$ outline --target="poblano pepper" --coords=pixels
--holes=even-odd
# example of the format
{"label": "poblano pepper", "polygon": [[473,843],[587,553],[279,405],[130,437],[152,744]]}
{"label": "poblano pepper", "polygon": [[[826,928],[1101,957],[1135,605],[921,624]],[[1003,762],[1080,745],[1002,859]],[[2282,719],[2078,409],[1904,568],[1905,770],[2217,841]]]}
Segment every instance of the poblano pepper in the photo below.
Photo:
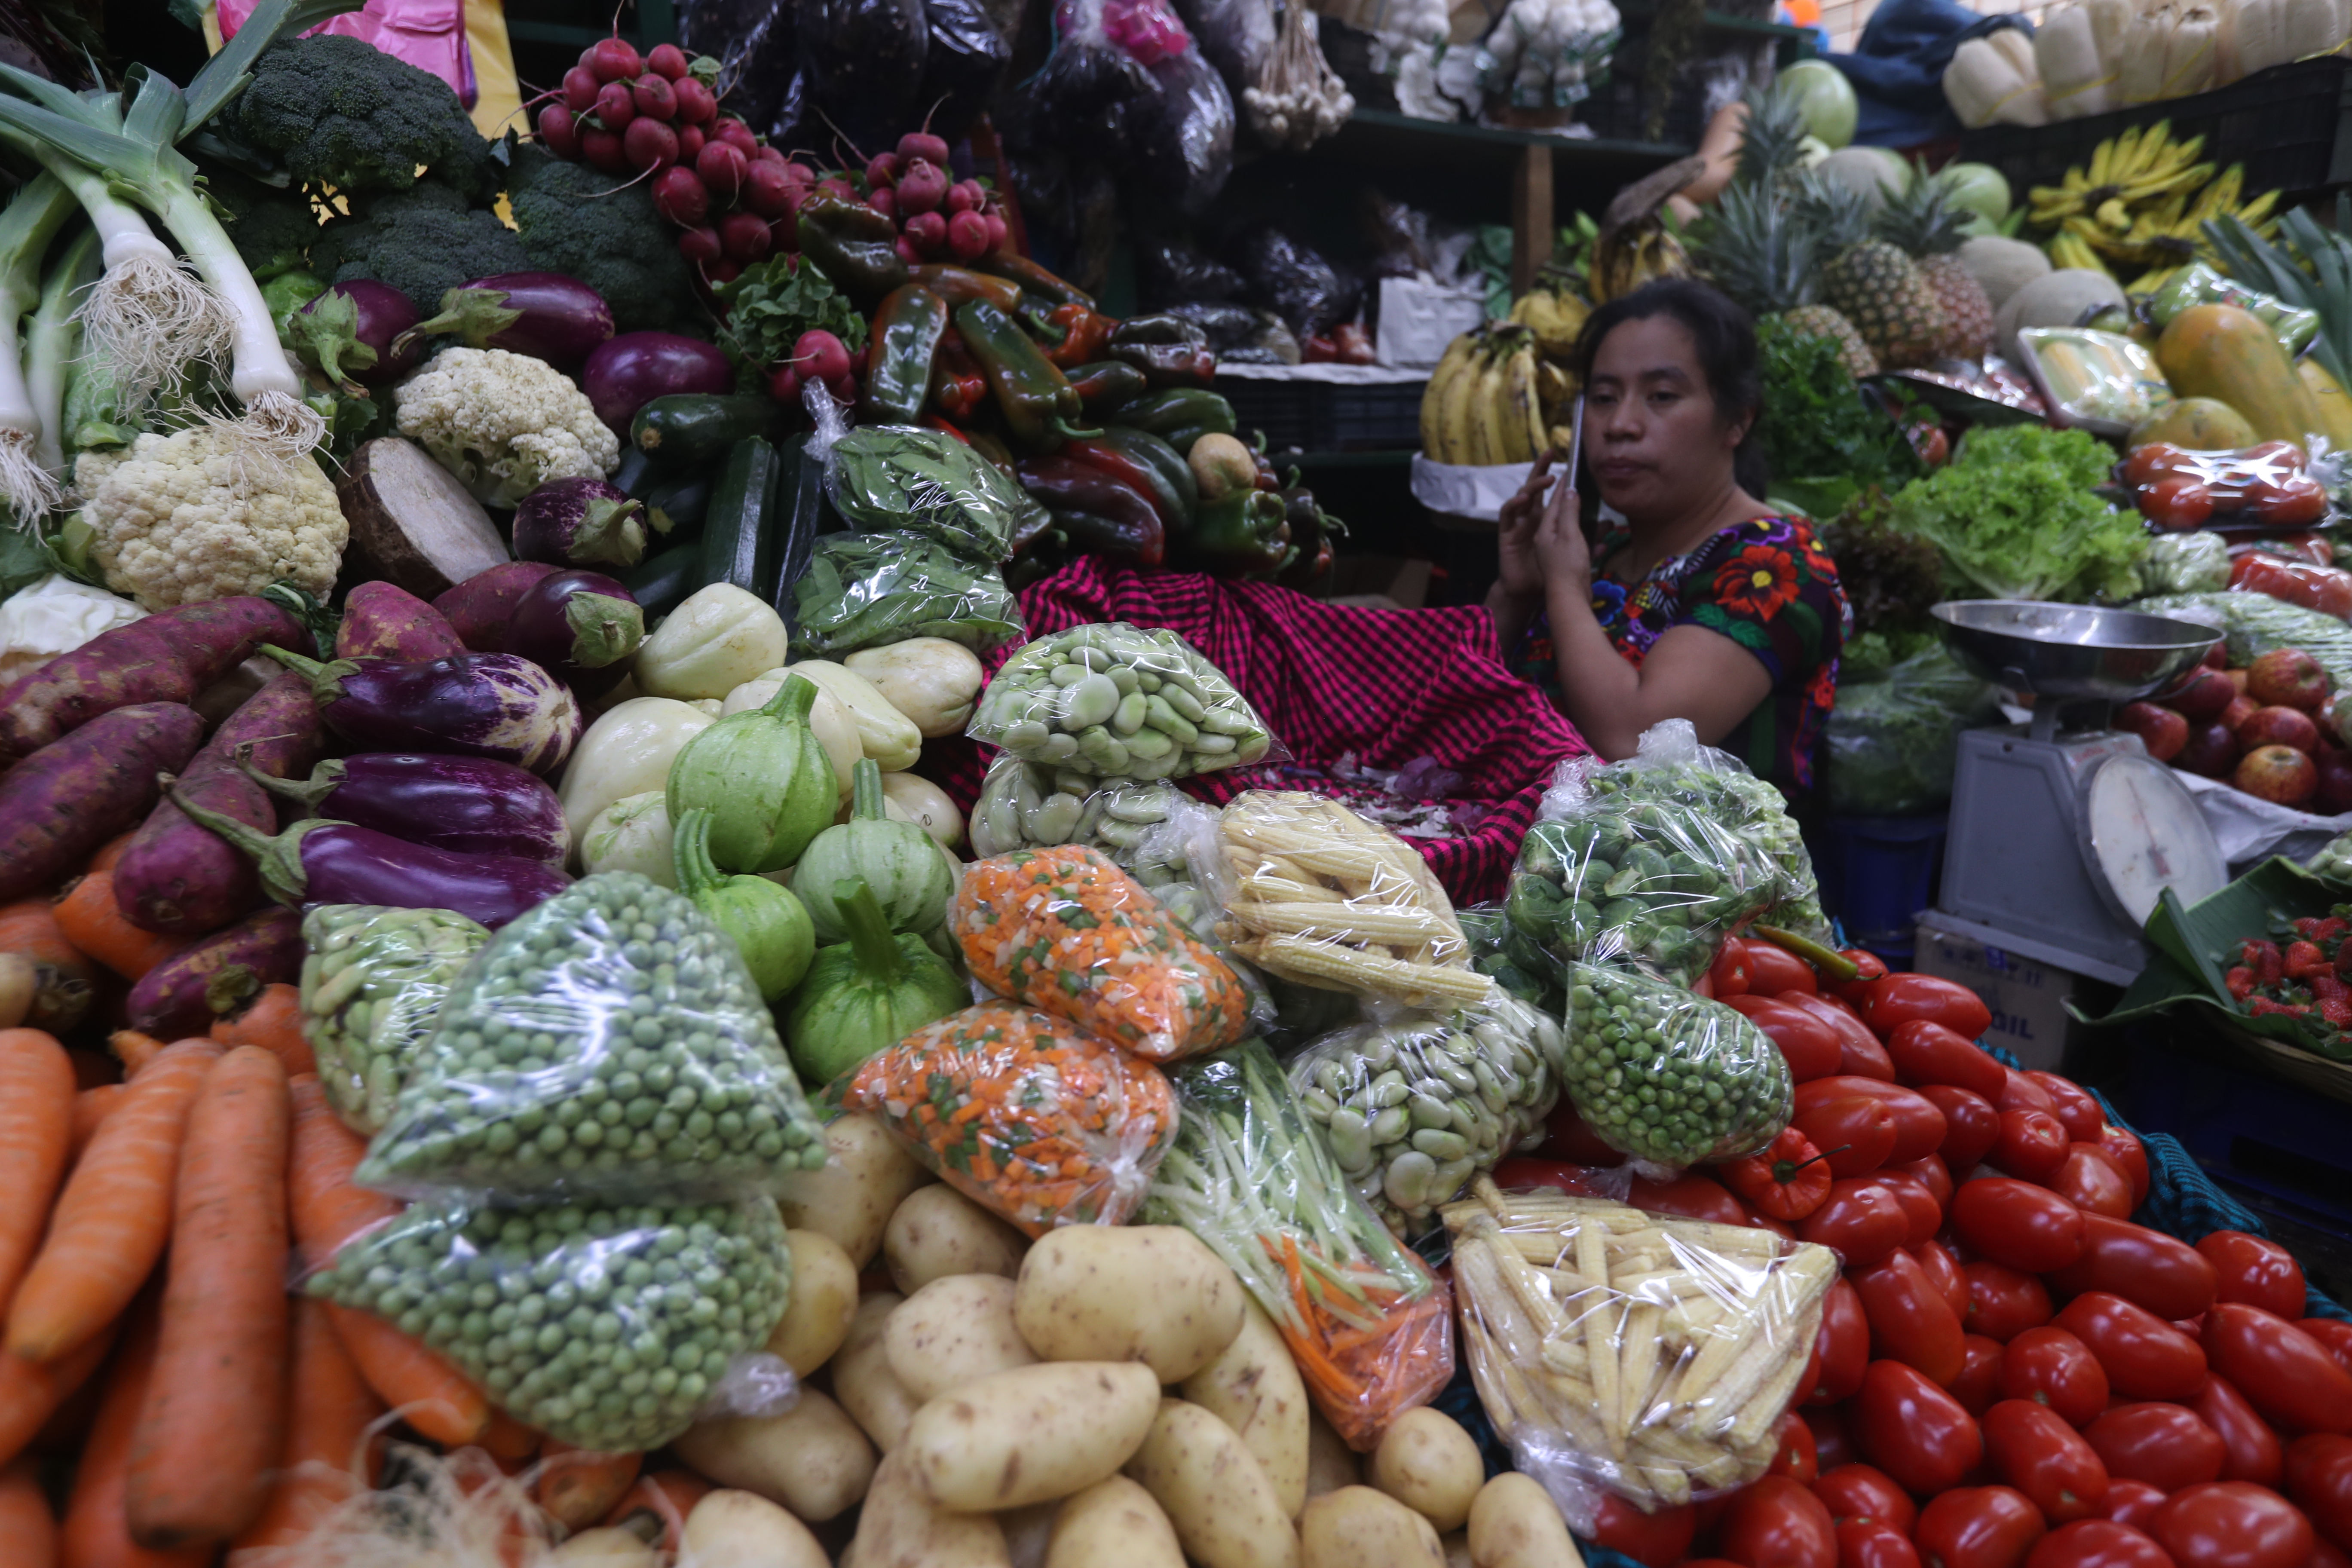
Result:
{"label": "poblano pepper", "polygon": [[[1018,466],[1022,483],[1028,493],[1056,513],[1055,521],[1079,548],[1150,566],[1160,565],[1164,557],[1168,531],[1150,499],[1121,479],[1068,456],[1057,455],[1026,459]],[[1094,525],[1074,521],[1084,518],[1100,520]]]}
{"label": "poblano pepper", "polygon": [[[1197,484],[1192,507],[1188,505],[1171,479],[1153,462],[1110,441],[1108,430],[1103,437],[1068,442],[1055,457],[1103,472],[1144,498],[1158,515],[1166,534],[1172,539],[1190,529],[1197,501]],[[1146,433],[1130,431],[1123,434],[1147,440],[1157,440]]]}
{"label": "poblano pepper", "polygon": [[1024,293],[1051,306],[1075,304],[1092,310],[1096,304],[1094,298],[1028,258],[1006,253],[996,253],[983,257],[974,264],[980,271],[1015,281]]}
{"label": "poblano pepper", "polygon": [[1285,564],[1293,544],[1284,503],[1279,494],[1253,489],[1202,504],[1192,532],[1180,543],[1180,564],[1223,576],[1242,576],[1276,572]]}
{"label": "poblano pepper", "polygon": [[1016,282],[951,264],[923,264],[910,268],[910,281],[926,288],[953,307],[972,299],[983,299],[1009,314],[1020,308],[1021,289]]}
{"label": "poblano pepper", "polygon": [[1142,372],[1133,366],[1111,360],[1083,365],[1067,373],[1067,378],[1090,416],[1106,417],[1145,395],[1150,387]]}
{"label": "poblano pepper", "polygon": [[863,302],[877,301],[908,281],[908,265],[897,249],[898,227],[891,218],[867,205],[826,192],[814,191],[805,198],[797,216],[796,234],[801,254],[837,287]]}
{"label": "poblano pepper", "polygon": [[908,285],[893,291],[877,308],[873,321],[863,401],[867,412],[884,423],[917,423],[929,398],[939,345],[948,328],[948,306],[940,297],[921,286]]}
{"label": "poblano pepper", "polygon": [[1149,521],[1139,522],[1132,518],[1115,519],[1095,513],[1066,510],[1055,510],[1051,514],[1054,533],[1058,535],[1067,554],[1097,554],[1112,560],[1156,567],[1166,558],[1164,532],[1148,508],[1143,509]]}
{"label": "poblano pepper", "polygon": [[1204,386],[1214,374],[1215,359],[1208,350],[1206,335],[1197,324],[1171,314],[1131,318],[1118,324],[1109,334],[1107,353],[1111,359],[1140,368],[1153,385]]}
{"label": "poblano pepper", "polygon": [[1200,388],[1172,388],[1155,392],[1118,410],[1112,418],[1116,424],[1157,434],[1179,453],[1189,453],[1192,444],[1204,434],[1234,434],[1238,422],[1231,403],[1218,394]]}
{"label": "poblano pepper", "polygon": [[1083,406],[1060,369],[1050,363],[1017,321],[984,300],[974,300],[959,306],[953,313],[957,330],[984,374],[1015,443],[1037,450],[1051,450],[1066,438],[1097,433],[1074,427],[1072,422],[1083,415]]}

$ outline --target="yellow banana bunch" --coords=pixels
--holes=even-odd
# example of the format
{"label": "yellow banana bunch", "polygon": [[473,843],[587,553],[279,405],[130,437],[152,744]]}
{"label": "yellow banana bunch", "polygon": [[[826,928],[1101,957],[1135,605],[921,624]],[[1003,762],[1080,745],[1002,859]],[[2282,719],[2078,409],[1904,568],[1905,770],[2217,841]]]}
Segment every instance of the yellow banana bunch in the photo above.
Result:
{"label": "yellow banana bunch", "polygon": [[1426,384],[1420,411],[1420,430],[1423,451],[1434,462],[1455,463],[1453,432],[1448,424],[1451,391],[1478,351],[1484,328],[1457,336],[1449,345]]}
{"label": "yellow banana bunch", "polygon": [[1421,409],[1423,453],[1433,462],[1470,466],[1528,462],[1548,441],[1538,385],[1543,368],[1534,332],[1523,324],[1488,324],[1456,339],[1430,377]]}
{"label": "yellow banana bunch", "polygon": [[1514,304],[1509,319],[1533,331],[1538,347],[1545,355],[1566,359],[1573,353],[1576,339],[1591,308],[1580,297],[1565,290],[1553,290],[1539,282]]}
{"label": "yellow banana bunch", "polygon": [[2202,135],[2173,142],[2168,121],[2145,128],[2132,128],[2097,145],[2087,168],[2068,168],[2058,186],[2034,186],[2029,194],[2029,219],[2038,228],[2056,228],[2070,217],[2088,214],[2115,233],[2127,232],[2132,227],[2137,207],[2183,188],[2194,189],[2211,177],[2211,166],[2197,163],[2205,142]]}

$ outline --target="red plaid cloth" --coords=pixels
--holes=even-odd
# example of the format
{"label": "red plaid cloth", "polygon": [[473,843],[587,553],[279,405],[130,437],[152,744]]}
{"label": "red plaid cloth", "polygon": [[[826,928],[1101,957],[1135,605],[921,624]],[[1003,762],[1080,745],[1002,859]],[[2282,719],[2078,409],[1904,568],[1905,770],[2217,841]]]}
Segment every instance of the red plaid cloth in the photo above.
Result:
{"label": "red plaid cloth", "polygon": [[[1492,624],[1481,609],[1388,611],[1330,605],[1285,588],[1191,574],[1141,573],[1084,556],[1019,595],[1033,637],[1090,623],[1117,622],[1178,631],[1237,687],[1298,761],[1328,765],[1350,751],[1365,765],[1393,771],[1423,754],[1464,775],[1463,797],[1491,808],[1474,834],[1454,839],[1412,838],[1452,898],[1462,906],[1496,900],[1557,763],[1591,749],[1540,690],[1510,673],[1494,654]],[[967,812],[978,795],[984,767],[981,748],[961,738],[926,743],[926,767]],[[1217,805],[1257,783],[1254,770],[1241,769],[1181,781],[1191,794]]]}

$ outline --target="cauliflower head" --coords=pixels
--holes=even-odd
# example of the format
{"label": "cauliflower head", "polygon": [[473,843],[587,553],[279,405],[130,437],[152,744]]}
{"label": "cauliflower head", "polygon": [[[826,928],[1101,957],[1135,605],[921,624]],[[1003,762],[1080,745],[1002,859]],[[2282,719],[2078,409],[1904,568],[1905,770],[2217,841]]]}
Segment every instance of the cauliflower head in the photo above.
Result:
{"label": "cauliflower head", "polygon": [[486,505],[512,508],[529,492],[550,480],[570,478],[604,479],[618,468],[618,437],[598,417],[589,399],[569,378],[541,360],[502,350],[456,347],[445,350],[395,389],[399,432],[422,446]]}
{"label": "cauliflower head", "polygon": [[110,586],[150,611],[254,592],[283,579],[322,599],[331,591],[350,532],[333,486],[313,459],[286,459],[255,448],[234,428],[199,425],[168,435],[142,433],[125,453],[85,455],[75,470],[83,519],[94,531],[89,551]]}

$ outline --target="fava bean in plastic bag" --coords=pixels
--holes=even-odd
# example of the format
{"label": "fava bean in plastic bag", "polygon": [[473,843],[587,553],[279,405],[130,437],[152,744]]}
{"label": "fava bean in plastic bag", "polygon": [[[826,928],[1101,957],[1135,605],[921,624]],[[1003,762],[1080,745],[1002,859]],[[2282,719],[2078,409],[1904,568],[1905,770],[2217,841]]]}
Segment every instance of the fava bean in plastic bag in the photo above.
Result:
{"label": "fava bean in plastic bag", "polygon": [[1775,1457],[1777,1429],[1817,1340],[1822,1300],[1838,1277],[1838,1258],[1827,1247],[1782,1240],[1769,1232],[1654,1215],[1604,1199],[1547,1192],[1505,1194],[1482,1176],[1472,1198],[1445,1207],[1466,1354],[1482,1404],[1512,1449],[1516,1468],[1543,1483],[1575,1527],[1589,1533],[1603,1491],[1627,1500],[1645,1512],[1720,1496],[1765,1475]]}
{"label": "fava bean in plastic bag", "polygon": [[766,1198],[687,1207],[562,1205],[526,1209],[474,1208],[462,1204],[420,1205],[345,1245],[304,1287],[310,1294],[381,1317],[447,1358],[519,1420],[577,1447],[623,1453],[654,1448],[680,1435],[707,1405],[739,1414],[779,1414],[793,1396],[791,1370],[760,1351],[790,1300],[791,1257],[776,1204]]}
{"label": "fava bean in plastic bag", "polygon": [[1025,762],[1003,752],[991,764],[968,823],[974,852],[983,858],[1019,849],[1073,844],[1093,847],[1124,869],[1134,870],[1148,835],[1164,823],[1185,797],[1167,782],[1097,777],[1074,770]]}
{"label": "fava bean in plastic bag", "polygon": [[1104,776],[1164,780],[1286,757],[1250,703],[1178,633],[1111,623],[1084,625],[1033,641],[1016,652],[990,681],[966,732],[1022,759]]}
{"label": "fava bean in plastic bag", "polygon": [[453,910],[323,904],[307,911],[301,931],[307,952],[299,983],[305,1037],[311,1047],[329,1103],[346,1126],[366,1136],[378,1132],[389,1117],[408,1068],[432,1031],[453,981],[491,936],[488,929]]}
{"label": "fava bean in plastic bag", "polygon": [[793,647],[802,656],[830,658],[919,637],[940,637],[983,654],[1026,635],[1019,605],[996,568],[979,563],[934,541],[914,533],[835,533],[814,540],[807,571],[793,584]]}
{"label": "fava bean in plastic bag", "polygon": [[1250,999],[1232,968],[1188,934],[1153,896],[1095,849],[1067,845],[995,856],[967,867],[951,909],[951,928],[973,977],[991,990],[1065,1018],[1138,1056],[1164,1061],[1234,1043],[1248,1032]]}
{"label": "fava bean in plastic bag", "polygon": [[1626,970],[1577,963],[1569,967],[1563,1088],[1592,1131],[1613,1148],[1658,1165],[1675,1167],[1738,1157],[1761,1148],[1787,1124],[1792,1103],[1792,1082],[1780,1049],[1755,1025],[1727,1006]]}
{"label": "fava bean in plastic bag", "polygon": [[733,942],[684,897],[633,872],[607,872],[586,878],[499,931],[456,984],[388,1121],[357,1174],[362,1184],[413,1196],[445,1191],[540,1201],[593,1195],[643,1201],[770,1190],[794,1173],[824,1165],[827,1149],[765,1007]]}
{"label": "fava bean in plastic bag", "polygon": [[983,1003],[926,1026],[860,1065],[841,1094],[844,1110],[875,1115],[949,1184],[1035,1237],[1061,1224],[1124,1224],[1132,1216],[1176,1131],[1176,1105],[1166,1077],[1153,1064],[1127,1055],[1050,1015],[1006,1001]]}

